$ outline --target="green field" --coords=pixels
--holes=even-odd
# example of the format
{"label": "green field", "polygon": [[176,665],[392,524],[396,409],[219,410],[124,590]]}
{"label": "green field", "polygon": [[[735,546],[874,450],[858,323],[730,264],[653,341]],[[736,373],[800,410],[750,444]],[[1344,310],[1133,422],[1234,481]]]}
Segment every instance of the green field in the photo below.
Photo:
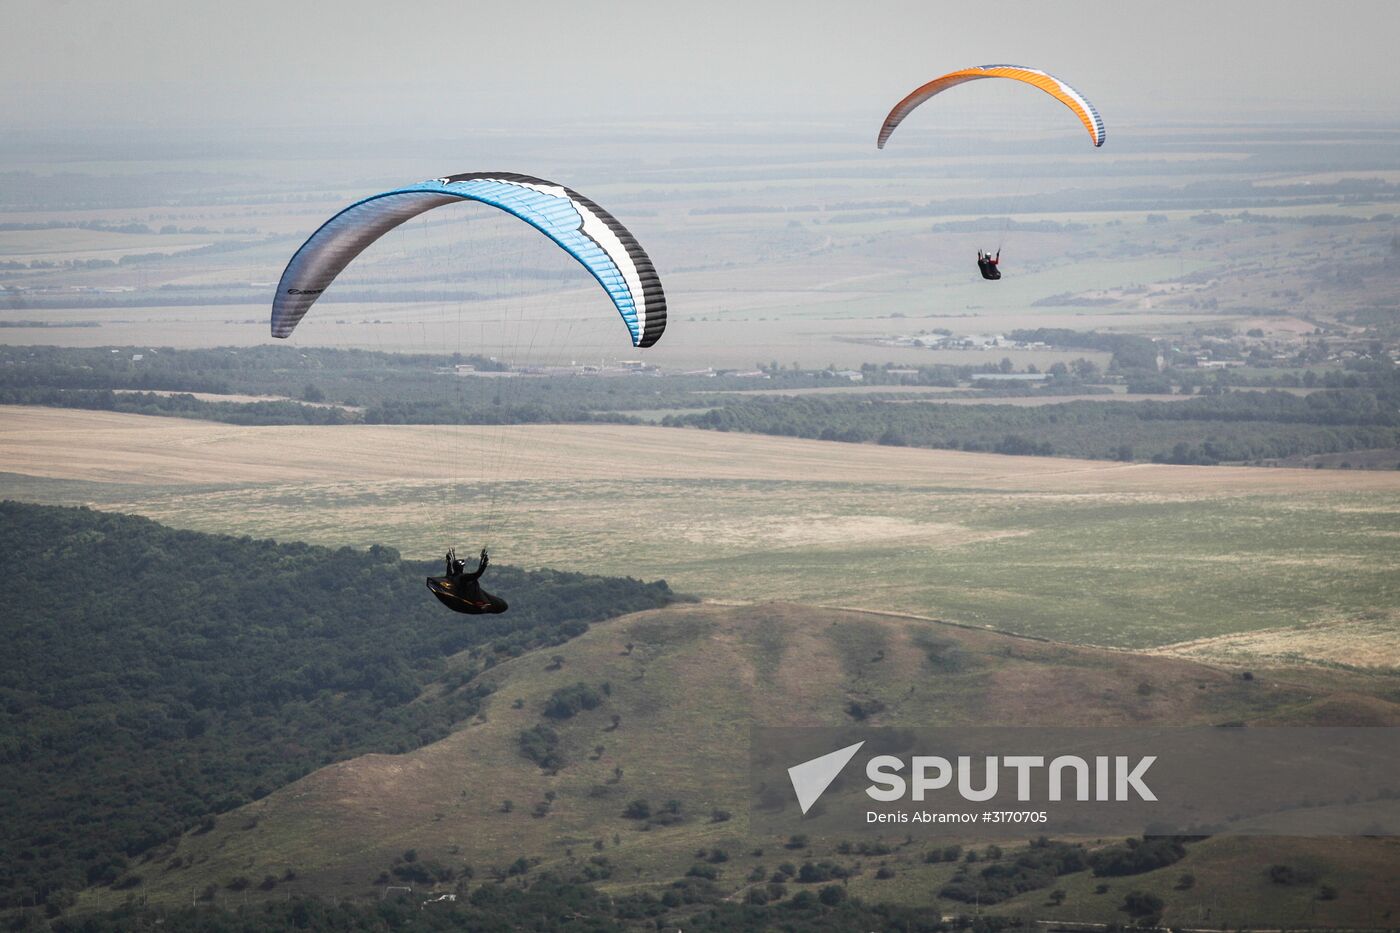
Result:
{"label": "green field", "polygon": [[[15,408],[27,419],[0,447],[0,496],[144,514],[178,527],[334,545],[388,544],[415,558],[436,556],[450,544],[473,550],[483,538],[501,562],[667,580],[678,590],[717,599],[778,599],[909,612],[1072,642],[1141,649],[1238,633],[1365,621],[1388,645],[1356,645],[1368,663],[1400,663],[1393,632],[1400,596],[1393,560],[1400,524],[1396,473],[1136,465],[840,444],[672,429],[615,427],[525,428],[490,435],[507,442],[499,459],[512,483],[446,483],[441,457],[496,455],[419,428],[235,428],[191,421]],[[68,451],[62,463],[49,460],[49,449]]]}
{"label": "green field", "polygon": [[[784,599],[905,611],[1073,642],[1144,648],[1236,632],[1285,627],[1400,608],[1400,586],[1392,564],[1400,514],[1392,495],[1314,495],[1304,504],[1271,496],[1199,501],[1104,501],[1071,496],[798,482],[642,481],[626,483],[517,484],[499,495],[511,502],[499,534],[501,559],[543,566],[665,578],[678,590],[721,599]],[[359,494],[337,489],[168,490],[109,500],[103,506],[144,514],[178,526],[329,543],[389,542],[409,554],[427,556],[443,549],[437,540],[423,541],[422,527],[433,527],[432,504],[447,496],[469,500],[476,490],[419,488]]]}

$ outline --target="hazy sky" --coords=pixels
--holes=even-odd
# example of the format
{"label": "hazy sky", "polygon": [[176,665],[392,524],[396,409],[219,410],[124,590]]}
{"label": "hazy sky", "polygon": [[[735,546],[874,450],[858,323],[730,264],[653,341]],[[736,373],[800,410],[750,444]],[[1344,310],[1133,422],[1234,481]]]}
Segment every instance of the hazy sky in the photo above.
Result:
{"label": "hazy sky", "polygon": [[1227,0],[972,2],[881,0],[703,0],[632,2],[613,0],[516,0],[474,3],[469,0],[0,0],[0,120],[13,131],[116,123],[153,127],[228,130],[244,126],[419,126],[437,131],[479,125],[542,125],[577,119],[678,121],[788,113],[819,118],[868,111],[878,117],[911,87],[955,66],[1007,62],[1045,68],[1082,89],[1113,124],[1201,118],[1271,120],[1332,114],[1400,121],[1400,2],[1231,2]]}

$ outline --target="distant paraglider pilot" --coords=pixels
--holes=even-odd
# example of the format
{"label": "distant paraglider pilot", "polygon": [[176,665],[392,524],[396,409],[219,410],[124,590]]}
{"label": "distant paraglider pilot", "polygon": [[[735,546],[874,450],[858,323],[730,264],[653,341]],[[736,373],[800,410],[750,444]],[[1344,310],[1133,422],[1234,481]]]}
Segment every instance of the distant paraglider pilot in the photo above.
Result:
{"label": "distant paraglider pilot", "polygon": [[1000,250],[994,255],[979,249],[978,254],[978,267],[983,278],[989,280],[997,280],[1002,277],[998,267]]}
{"label": "distant paraglider pilot", "polygon": [[457,558],[454,549],[446,553],[446,572],[444,577],[427,577],[427,586],[440,601],[455,611],[468,614],[492,614],[505,612],[508,608],[506,601],[484,591],[478,582],[490,564],[487,550],[483,548],[480,555],[478,566],[472,573],[465,570],[465,562]]}

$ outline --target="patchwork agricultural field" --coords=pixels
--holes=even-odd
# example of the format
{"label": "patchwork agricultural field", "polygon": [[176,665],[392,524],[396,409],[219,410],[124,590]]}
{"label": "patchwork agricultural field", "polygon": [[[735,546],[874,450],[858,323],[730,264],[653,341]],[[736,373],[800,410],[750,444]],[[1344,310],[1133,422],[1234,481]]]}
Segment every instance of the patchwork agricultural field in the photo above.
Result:
{"label": "patchwork agricultural field", "polygon": [[[879,344],[886,337],[939,328],[985,335],[1036,326],[1163,336],[1204,330],[1304,327],[1383,305],[1400,294],[1394,263],[1397,142],[1391,131],[1328,128],[1330,172],[1317,173],[1313,141],[1261,132],[1243,138],[1232,128],[1139,130],[1100,152],[1086,153],[1031,107],[1017,128],[974,157],[963,142],[912,127],[896,153],[853,148],[844,124],[792,130],[681,125],[645,144],[650,156],[640,165],[625,133],[567,142],[582,164],[566,179],[623,216],[663,270],[671,316],[669,335],[645,357],[660,367],[752,367],[757,359],[854,368],[863,363],[1012,363],[1043,368],[1081,355],[1103,364],[1106,356],[1055,350],[934,350]],[[194,168],[188,159],[68,163],[62,182],[30,163],[1,157],[0,264],[0,318],[6,343],[173,347],[248,346],[266,342],[266,306],[286,258],[331,212],[370,191],[487,162],[550,165],[557,139],[480,140],[407,161],[350,143],[292,162],[273,144],[266,155]],[[505,319],[578,315],[605,320],[612,312],[585,272],[534,233],[484,207],[467,205],[407,223],[366,252],[327,295],[298,338],[307,345],[422,351],[427,330],[447,316],[465,321],[474,351],[510,357],[520,349],[487,326]],[[993,285],[975,277],[974,252],[1001,246],[1007,277]],[[1046,153],[1054,157],[1054,175],[1036,167]],[[1356,166],[1334,164],[1343,145]]]}

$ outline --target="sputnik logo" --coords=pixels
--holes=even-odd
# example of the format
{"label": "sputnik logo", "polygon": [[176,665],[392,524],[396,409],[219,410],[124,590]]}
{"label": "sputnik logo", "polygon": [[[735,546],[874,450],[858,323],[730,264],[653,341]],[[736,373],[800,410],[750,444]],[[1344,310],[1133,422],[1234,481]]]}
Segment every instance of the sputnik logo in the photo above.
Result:
{"label": "sputnik logo", "polygon": [[788,773],[803,814],[805,815],[865,743],[863,741],[788,768]]}
{"label": "sputnik logo", "polygon": [[[1033,800],[1032,787],[1036,774],[1046,782],[1045,799],[1057,803],[1065,798],[1065,772],[1073,774],[1072,799],[1079,801],[1127,801],[1136,796],[1140,801],[1155,802],[1158,798],[1142,779],[1157,757],[1145,756],[1134,762],[1127,756],[1097,756],[1090,762],[1078,756],[1058,756],[1047,762],[1045,756],[986,756],[983,761],[984,775],[981,788],[973,787],[973,756],[959,756],[954,760],[936,756],[915,756],[907,761],[892,755],[878,755],[867,762],[866,775],[872,783],[864,792],[875,801],[925,800],[927,792],[953,787],[965,801],[984,802],[998,797],[1000,769],[1015,771],[1015,799],[1020,802]],[[809,811],[865,743],[860,742],[788,768],[788,773],[803,814]],[[900,773],[908,768],[910,772],[907,778]]]}

